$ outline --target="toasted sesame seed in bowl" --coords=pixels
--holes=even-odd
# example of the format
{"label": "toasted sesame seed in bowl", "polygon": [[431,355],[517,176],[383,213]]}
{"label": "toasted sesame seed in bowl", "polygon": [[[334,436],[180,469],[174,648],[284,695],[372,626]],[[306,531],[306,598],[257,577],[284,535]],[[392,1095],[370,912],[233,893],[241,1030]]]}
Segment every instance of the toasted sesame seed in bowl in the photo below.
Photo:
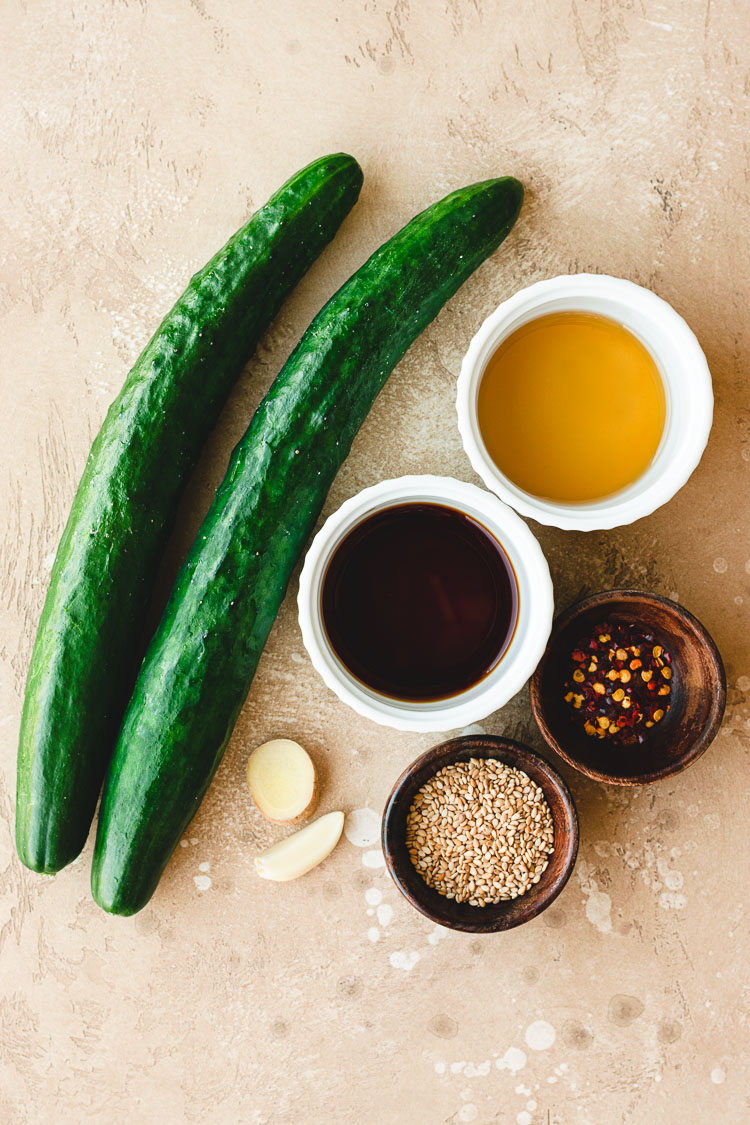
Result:
{"label": "toasted sesame seed in bowl", "polygon": [[578,824],[574,805],[565,783],[548,763],[517,742],[489,736],[469,736],[442,743],[417,759],[398,780],[387,803],[383,819],[383,846],[388,870],[405,898],[417,909],[439,925],[469,932],[492,932],[512,928],[539,914],[558,896],[573,869],[578,845]]}
{"label": "toasted sesame seed in bowl", "polygon": [[493,758],[473,758],[445,765],[418,790],[407,817],[406,846],[413,864],[428,886],[449,898],[480,907],[513,899],[528,892],[546,870],[554,844],[553,819],[541,788],[526,774]]}

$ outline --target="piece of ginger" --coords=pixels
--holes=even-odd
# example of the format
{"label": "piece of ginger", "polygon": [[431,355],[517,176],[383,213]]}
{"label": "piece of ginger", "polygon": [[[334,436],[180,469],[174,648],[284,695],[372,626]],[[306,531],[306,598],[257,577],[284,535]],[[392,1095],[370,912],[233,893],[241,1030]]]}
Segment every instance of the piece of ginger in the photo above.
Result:
{"label": "piece of ginger", "polygon": [[318,784],[316,771],[313,762],[302,746],[289,739],[276,739],[259,746],[250,756],[247,763],[247,782],[252,797],[260,812],[268,819],[275,822],[292,824],[304,821],[314,812],[318,802]]}

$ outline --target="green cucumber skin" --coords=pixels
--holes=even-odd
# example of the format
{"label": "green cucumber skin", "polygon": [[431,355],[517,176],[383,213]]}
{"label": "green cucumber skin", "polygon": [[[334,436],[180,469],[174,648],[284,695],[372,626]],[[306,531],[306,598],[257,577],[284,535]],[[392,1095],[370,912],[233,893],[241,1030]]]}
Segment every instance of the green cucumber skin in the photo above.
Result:
{"label": "green cucumber skin", "polygon": [[352,156],[337,154],[314,161],[291,178],[191,280],[132,368],[93,445],[56,556],[29,669],[21,726],[18,765],[16,843],[21,862],[37,872],[54,873],[72,861],[83,849],[137,665],[145,612],[181,493],[237,377],[284,299],[331,239],[358,198],[363,174]]}
{"label": "green cucumber skin", "polygon": [[506,237],[520,210],[524,188],[511,177],[463,188],[424,211],[382,247],[340,289],[315,318],[270,389],[233,454],[229,468],[178,578],[140,671],[105,783],[92,870],[94,900],[107,911],[129,916],[148,902],[177,843],[197,810],[225,750],[294,567],[315,524],[329,488],[373,402],[401,356],[457,289]]}

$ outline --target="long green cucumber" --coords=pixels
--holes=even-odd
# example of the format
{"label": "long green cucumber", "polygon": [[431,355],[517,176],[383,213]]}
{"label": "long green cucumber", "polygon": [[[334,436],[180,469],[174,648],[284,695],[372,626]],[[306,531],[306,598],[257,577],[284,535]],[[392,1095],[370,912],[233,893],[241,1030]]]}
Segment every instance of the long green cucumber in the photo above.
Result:
{"label": "long green cucumber", "polygon": [[153,894],[164,867],[202,799],[226,747],[294,567],[318,517],[329,488],[375,398],[406,349],[480,263],[494,251],[511,229],[521,207],[523,188],[514,178],[503,178],[463,188],[425,210],[383,246],[352,276],[315,318],[257,410],[247,432],[235,449],[226,475],[181,572],[140,671],[105,782],[92,871],[92,894],[106,911],[128,915],[140,910]]}
{"label": "long green cucumber", "polygon": [[54,873],[77,857],[86,840],[104,775],[135,675],[144,624],[144,614],[181,493],[237,376],[284,299],[330,240],[358,198],[362,172],[352,156],[337,154],[317,160],[295,175],[249,220],[191,281],[132,368],[92,447],[55,560],[28,673],[18,756],[16,838],[18,854],[25,865],[39,872]]}

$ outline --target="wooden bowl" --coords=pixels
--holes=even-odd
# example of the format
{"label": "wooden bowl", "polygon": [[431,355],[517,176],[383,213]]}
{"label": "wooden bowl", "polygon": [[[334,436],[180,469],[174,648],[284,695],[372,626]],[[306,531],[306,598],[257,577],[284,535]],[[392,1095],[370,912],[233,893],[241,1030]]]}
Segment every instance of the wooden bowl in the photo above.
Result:
{"label": "wooden bowl", "polygon": [[[397,781],[386,804],[382,825],[382,842],[387,867],[398,888],[412,906],[435,923],[452,929],[474,933],[488,933],[510,929],[531,919],[548,907],[560,893],[572,872],[578,849],[578,819],[572,798],[564,781],[548,763],[517,742],[493,736],[464,736],[447,741],[429,750],[409,766]],[[413,865],[405,845],[407,816],[416,793],[442,767],[455,762],[491,757],[523,771],[540,786],[551,811],[554,827],[554,847],[549,863],[538,884],[516,899],[483,907],[476,907],[449,899],[427,885]]]}
{"label": "wooden bowl", "polygon": [[[531,680],[531,706],[540,729],[549,746],[566,762],[592,779],[618,785],[642,785],[673,775],[686,768],[705,752],[719,730],[726,703],[726,679],[722,661],[713,639],[697,619],[677,603],[658,595],[631,590],[601,592],[574,604],[555,621],[547,649]],[[671,708],[661,723],[650,730],[647,742],[635,747],[613,746],[608,740],[592,738],[572,724],[563,689],[572,650],[602,622],[633,624],[650,633],[672,654]]]}

